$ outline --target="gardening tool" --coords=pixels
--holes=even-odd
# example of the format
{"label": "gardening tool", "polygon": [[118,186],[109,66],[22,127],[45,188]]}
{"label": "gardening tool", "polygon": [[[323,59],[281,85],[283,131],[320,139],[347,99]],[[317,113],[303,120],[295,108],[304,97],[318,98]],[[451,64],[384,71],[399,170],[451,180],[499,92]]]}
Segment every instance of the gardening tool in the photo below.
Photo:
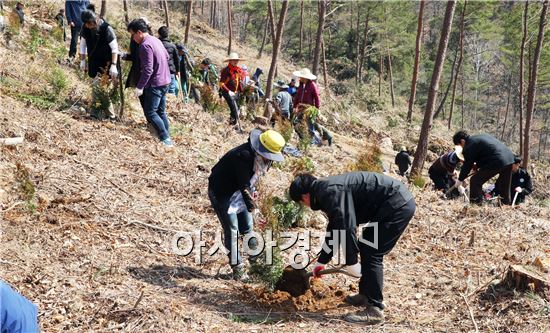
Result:
{"label": "gardening tool", "polygon": [[122,80],[123,80],[123,76],[121,62],[122,59],[120,55],[118,55],[118,59],[117,64],[116,64],[119,75],[118,82],[119,80],[120,98],[121,104],[120,106],[119,119],[122,119],[124,114],[124,106],[125,102],[124,97],[124,90]]}
{"label": "gardening tool", "polygon": [[[310,279],[313,275],[313,272],[309,272],[304,269],[295,269],[291,266],[287,266],[283,272],[282,277],[277,284],[275,289],[288,292],[295,297],[305,294],[307,290],[311,288]],[[328,268],[318,272],[319,276],[339,273],[344,274],[356,278],[343,269],[345,265],[341,265],[333,268]]]}
{"label": "gardening tool", "polygon": [[[458,189],[457,182],[455,182],[455,184],[445,192],[445,198],[449,198],[448,197],[454,189]],[[465,191],[459,191],[464,198],[466,202],[468,198]],[[465,181],[469,178],[475,174],[475,172],[473,172],[467,176],[464,180]]]}
{"label": "gardening tool", "polygon": [[514,207],[518,196],[519,192],[516,191],[512,202],[512,207]]}

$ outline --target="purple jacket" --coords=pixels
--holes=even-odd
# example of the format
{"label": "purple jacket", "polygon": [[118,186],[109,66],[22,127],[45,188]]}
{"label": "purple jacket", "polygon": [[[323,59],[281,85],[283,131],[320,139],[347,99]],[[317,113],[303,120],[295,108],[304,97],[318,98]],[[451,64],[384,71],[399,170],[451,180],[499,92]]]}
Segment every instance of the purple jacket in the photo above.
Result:
{"label": "purple jacket", "polygon": [[293,102],[294,106],[298,106],[299,104],[303,104],[312,105],[319,109],[320,103],[319,92],[315,82],[310,80],[304,84],[305,83],[300,83],[296,93],[293,98]]}
{"label": "purple jacket", "polygon": [[171,78],[169,69],[168,60],[169,56],[161,41],[153,36],[147,35],[140,46],[139,51],[141,72],[139,81],[137,85],[138,90],[151,87],[155,88],[167,85],[171,82]]}

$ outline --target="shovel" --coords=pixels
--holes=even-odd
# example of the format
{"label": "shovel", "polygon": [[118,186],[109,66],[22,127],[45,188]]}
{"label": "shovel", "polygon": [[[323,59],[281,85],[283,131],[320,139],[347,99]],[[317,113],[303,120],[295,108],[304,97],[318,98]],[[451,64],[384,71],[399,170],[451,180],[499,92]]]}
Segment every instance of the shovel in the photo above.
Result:
{"label": "shovel", "polygon": [[[277,282],[276,289],[279,290],[289,292],[292,296],[297,297],[306,293],[306,291],[311,288],[310,279],[313,275],[313,272],[309,272],[304,269],[295,269],[291,266],[288,266],[284,269],[282,277],[278,283]],[[344,265],[338,266],[339,267],[325,269],[319,272],[318,275],[328,275],[338,273],[344,274],[356,278],[343,269]]]}

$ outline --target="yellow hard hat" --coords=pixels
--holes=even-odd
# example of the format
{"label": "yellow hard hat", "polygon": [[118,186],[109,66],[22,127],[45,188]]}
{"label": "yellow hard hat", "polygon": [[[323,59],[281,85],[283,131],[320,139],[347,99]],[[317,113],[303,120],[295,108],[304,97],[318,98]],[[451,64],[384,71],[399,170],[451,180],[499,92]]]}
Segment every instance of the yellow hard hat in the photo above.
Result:
{"label": "yellow hard hat", "polygon": [[256,129],[251,132],[250,137],[250,141],[253,148],[257,153],[267,159],[279,162],[285,160],[281,152],[284,147],[286,143],[284,139],[281,134],[274,130],[268,130],[262,133],[262,130]]}

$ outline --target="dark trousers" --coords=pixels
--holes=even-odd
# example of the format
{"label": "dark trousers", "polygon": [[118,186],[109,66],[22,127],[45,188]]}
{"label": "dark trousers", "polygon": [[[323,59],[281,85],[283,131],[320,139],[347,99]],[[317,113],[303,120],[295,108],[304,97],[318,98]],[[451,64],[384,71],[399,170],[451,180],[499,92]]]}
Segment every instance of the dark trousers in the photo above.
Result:
{"label": "dark trousers", "polygon": [[[242,257],[241,252],[238,247],[238,239],[239,235],[245,235],[253,231],[253,215],[246,210],[237,214],[229,214],[228,209],[230,205],[230,196],[216,196],[213,190],[209,187],[208,192],[209,198],[223,229],[224,241],[224,246],[227,249],[231,267],[242,263]],[[258,244],[256,238],[251,238],[249,242],[250,249],[256,249]]]}
{"label": "dark trousers", "polygon": [[222,90],[222,95],[226,101],[229,107],[230,111],[230,120],[232,124],[236,124],[239,114],[239,109],[236,101],[236,97],[234,98],[229,95],[229,93],[224,90],[223,92]]}
{"label": "dark trousers", "polygon": [[483,199],[483,192],[482,188],[483,184],[498,174],[498,178],[495,184],[496,190],[502,195],[502,204],[511,204],[510,192],[512,173],[512,164],[501,169],[493,170],[479,170],[471,177],[470,184],[470,201],[473,203],[481,203]]}
{"label": "dark trousers", "polygon": [[71,26],[70,28],[71,30],[71,38],[69,52],[69,57],[73,57],[76,56],[77,49],[77,45],[79,40],[80,34],[80,28]]}
{"label": "dark trousers", "polygon": [[[391,214],[380,221],[371,221],[378,222],[378,249],[359,241],[359,248],[361,260],[362,275],[359,284],[359,293],[367,297],[369,303],[384,310],[383,297],[383,257],[391,251],[405,230],[413,216],[416,208],[416,204],[413,198],[407,204],[396,210]],[[374,227],[363,228],[363,238],[371,242],[374,237]]]}
{"label": "dark trousers", "polygon": [[145,88],[143,95],[143,106],[144,114],[147,120],[156,130],[161,141],[169,138],[169,124],[166,112],[166,94],[168,90],[168,85],[166,86]]}
{"label": "dark trousers", "polygon": [[446,192],[449,188],[449,178],[447,174],[445,172],[444,174],[440,173],[433,173],[429,172],[429,176],[430,178],[433,182],[436,190],[440,191],[441,190],[445,191]]}

